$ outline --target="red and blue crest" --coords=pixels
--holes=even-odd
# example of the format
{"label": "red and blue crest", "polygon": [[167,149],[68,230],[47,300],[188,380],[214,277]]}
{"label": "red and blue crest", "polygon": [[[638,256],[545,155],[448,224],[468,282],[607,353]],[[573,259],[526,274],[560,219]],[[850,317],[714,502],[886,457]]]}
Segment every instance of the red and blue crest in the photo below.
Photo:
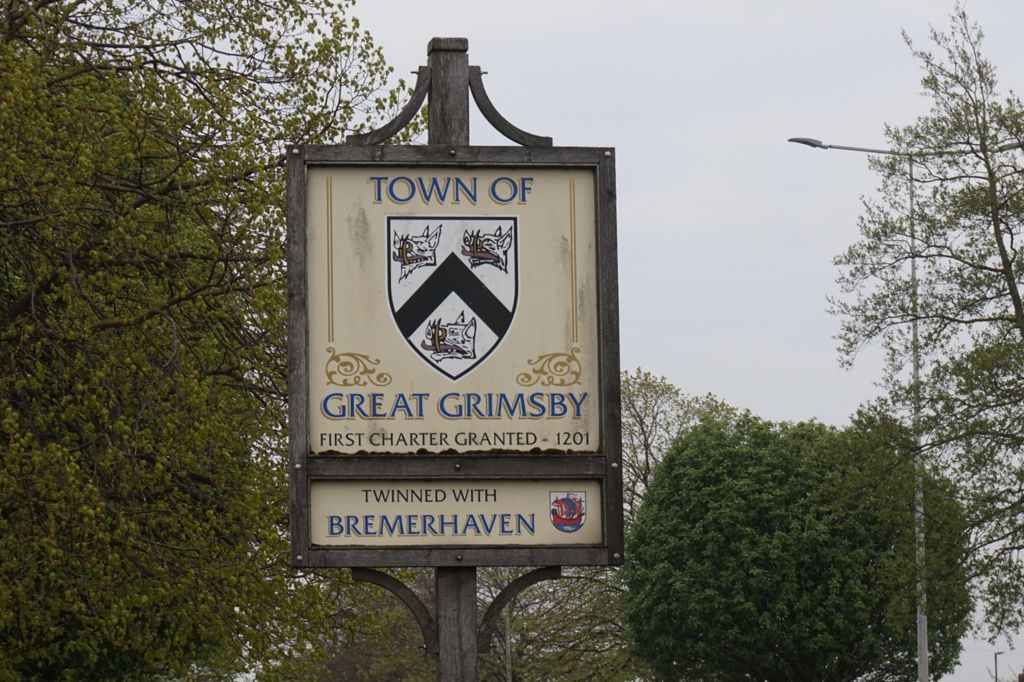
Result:
{"label": "red and blue crest", "polygon": [[577,531],[584,525],[586,518],[586,493],[571,491],[550,492],[550,518],[553,525],[559,531],[568,533]]}

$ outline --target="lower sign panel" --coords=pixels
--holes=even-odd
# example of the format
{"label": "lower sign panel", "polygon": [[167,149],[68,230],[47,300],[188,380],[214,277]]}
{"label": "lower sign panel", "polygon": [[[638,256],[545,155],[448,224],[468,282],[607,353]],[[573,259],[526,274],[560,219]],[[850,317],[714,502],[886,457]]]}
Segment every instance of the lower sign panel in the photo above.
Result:
{"label": "lower sign panel", "polygon": [[314,545],[351,547],[474,546],[527,545],[531,546],[600,545],[603,539],[603,529],[601,489],[598,480],[444,480],[312,481],[310,491],[311,540]]}

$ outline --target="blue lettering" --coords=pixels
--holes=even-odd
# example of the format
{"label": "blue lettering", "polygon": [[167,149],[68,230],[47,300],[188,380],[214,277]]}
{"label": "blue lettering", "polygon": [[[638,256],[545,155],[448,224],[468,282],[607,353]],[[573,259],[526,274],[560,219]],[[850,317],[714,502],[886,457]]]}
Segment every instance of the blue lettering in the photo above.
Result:
{"label": "blue lettering", "polygon": [[482,397],[478,394],[472,393],[465,394],[466,406],[466,417],[471,419],[474,415],[483,419],[485,416],[478,406]]}
{"label": "blue lettering", "polygon": [[472,526],[473,530],[476,535],[480,535],[480,529],[477,522],[476,515],[471,514],[466,517],[466,520],[462,532],[463,536],[468,533],[470,526]]}
{"label": "blue lettering", "polygon": [[381,517],[382,525],[380,534],[382,535],[386,533],[393,536],[394,534],[404,535],[404,517],[399,515],[390,520],[388,516],[385,515]]}
{"label": "blue lettering", "polygon": [[[321,410],[325,417],[332,419],[344,419],[346,415],[344,407],[344,394],[340,393],[330,393],[325,396],[321,404]],[[341,400],[339,409],[337,412],[333,412],[328,403],[333,400]]]}
{"label": "blue lettering", "polygon": [[434,525],[436,517],[433,515],[424,515],[422,519],[423,523],[423,534],[438,535],[438,532],[435,530]]}
{"label": "blue lettering", "polygon": [[448,520],[446,515],[441,514],[439,518],[440,528],[440,534],[443,535],[447,532],[446,527],[450,528],[453,534],[458,535],[458,514],[452,515],[451,520]]}
{"label": "blue lettering", "polygon": [[532,191],[531,183],[533,182],[534,178],[530,177],[520,177],[519,196],[520,198],[519,203],[524,205],[527,201],[527,194]]}
{"label": "blue lettering", "polygon": [[[412,199],[416,192],[416,187],[411,178],[404,176],[397,176],[390,181],[388,185],[388,195],[391,200],[397,203],[406,203]],[[406,192],[404,197],[399,196],[396,191],[396,185],[399,183],[405,184]]]}
{"label": "blue lettering", "polygon": [[366,397],[362,394],[349,394],[349,412],[353,417],[358,412],[364,419],[369,417],[364,408],[362,407]]}
{"label": "blue lettering", "polygon": [[535,408],[535,410],[530,412],[528,416],[535,418],[543,417],[546,413],[546,408],[543,401],[544,394],[539,392],[530,394],[528,401],[531,407]]}
{"label": "blue lettering", "polygon": [[425,184],[422,176],[418,176],[417,179],[422,199],[424,203],[429,203],[436,195],[439,203],[445,203],[451,180],[450,176],[444,179],[443,189],[435,176],[431,178],[429,184]]}
{"label": "blue lettering", "polygon": [[359,517],[355,515],[347,515],[345,518],[346,534],[350,537],[362,534],[359,528]]}
{"label": "blue lettering", "polygon": [[[488,517],[481,514],[480,516],[480,520],[484,528],[485,534],[489,535],[492,534],[496,521],[496,515],[491,513]],[[488,518],[490,519],[490,523],[487,522]]]}
{"label": "blue lettering", "polygon": [[364,515],[363,520],[363,530],[366,535],[377,535],[375,528],[375,521],[376,517],[369,515]]}
{"label": "blue lettering", "polygon": [[411,393],[413,399],[416,403],[416,418],[423,418],[423,402],[425,398],[429,397],[429,394],[425,393]]}
{"label": "blue lettering", "polygon": [[507,513],[500,514],[501,535],[508,535],[512,534],[511,525],[511,514]]}
{"label": "blue lettering", "polygon": [[456,412],[449,411],[448,407],[448,401],[453,398],[458,399],[458,393],[453,392],[443,395],[438,404],[438,410],[443,417],[450,418],[462,418],[463,414],[461,406],[456,402]]}
{"label": "blue lettering", "polygon": [[418,515],[410,514],[406,516],[406,530],[409,535],[416,535],[421,534],[418,525],[420,518]]}
{"label": "blue lettering", "polygon": [[[506,177],[499,177],[492,182],[489,189],[490,196],[496,203],[507,204],[515,200],[517,193],[517,184],[512,178]],[[499,196],[499,186],[507,187],[504,193],[508,195],[507,197]]]}
{"label": "blue lettering", "polygon": [[370,393],[371,405],[371,413],[372,417],[377,419],[384,418],[388,415],[383,408],[383,393]]}
{"label": "blue lettering", "polygon": [[529,514],[529,521],[523,514],[519,513],[517,516],[517,530],[516,534],[522,534],[523,528],[526,528],[531,535],[535,534],[535,514]]}
{"label": "blue lettering", "polygon": [[502,393],[498,395],[498,402],[496,412],[496,416],[501,418],[503,410],[509,417],[518,416],[526,417],[526,410],[525,399],[522,393],[517,393],[514,400],[510,404],[507,394]]}
{"label": "blue lettering", "polygon": [[581,416],[582,406],[586,399],[588,394],[586,393],[581,394],[578,399],[573,392],[568,393],[569,400],[573,403],[574,409],[574,413],[573,418],[579,419]]}
{"label": "blue lettering", "polygon": [[474,176],[471,180],[471,186],[467,186],[465,182],[460,177],[455,177],[454,203],[460,203],[462,193],[466,196],[470,202],[475,204],[477,201],[477,178]]}
{"label": "blue lettering", "polygon": [[404,411],[407,418],[412,418],[413,414],[408,402],[408,400],[404,393],[398,393],[391,411],[388,417],[393,419],[399,410]]}
{"label": "blue lettering", "polygon": [[374,203],[382,203],[382,185],[387,180],[387,176],[371,176],[368,181],[375,183],[373,194],[374,198]]}
{"label": "blue lettering", "polygon": [[335,515],[328,515],[328,522],[329,526],[328,533],[329,536],[336,536],[344,534],[343,520],[341,516]]}
{"label": "blue lettering", "polygon": [[565,396],[560,393],[554,393],[550,395],[550,417],[564,417],[568,411],[565,402]]}

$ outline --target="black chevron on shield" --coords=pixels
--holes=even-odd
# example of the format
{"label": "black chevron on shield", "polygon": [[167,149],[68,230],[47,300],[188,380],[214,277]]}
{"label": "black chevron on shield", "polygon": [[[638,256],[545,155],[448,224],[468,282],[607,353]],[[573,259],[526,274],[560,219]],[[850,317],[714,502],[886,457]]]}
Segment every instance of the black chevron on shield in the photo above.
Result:
{"label": "black chevron on shield", "polygon": [[472,272],[453,252],[439,266],[394,314],[395,319],[402,334],[408,339],[451,293],[457,294],[462,300],[499,338],[503,337],[511,323],[513,314]]}

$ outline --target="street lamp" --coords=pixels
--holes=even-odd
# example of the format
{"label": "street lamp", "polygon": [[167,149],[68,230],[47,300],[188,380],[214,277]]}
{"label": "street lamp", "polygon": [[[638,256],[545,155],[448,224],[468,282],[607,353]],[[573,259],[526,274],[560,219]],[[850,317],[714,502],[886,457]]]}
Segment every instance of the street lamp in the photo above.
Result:
{"label": "street lamp", "polygon": [[[832,149],[906,158],[908,166],[909,198],[908,215],[911,249],[911,339],[913,402],[912,427],[914,441],[915,489],[915,530],[917,609],[918,682],[929,682],[928,630],[927,621],[927,592],[924,574],[925,544],[923,493],[923,462],[920,439],[920,418],[921,410],[920,387],[920,352],[918,330],[918,295],[916,225],[914,217],[915,188],[914,171],[915,158],[942,156],[964,155],[971,152],[956,150],[935,150],[915,153],[890,149],[882,149],[853,146],[826,144],[816,138],[794,137],[787,141],[813,148],[827,150]],[[1022,148],[1022,142],[1014,141],[997,145],[993,151],[1000,152]]]}
{"label": "street lamp", "polygon": [[795,137],[787,141],[819,149],[833,149],[906,158],[908,164],[909,196],[908,216],[911,248],[911,338],[913,399],[912,430],[914,443],[915,529],[915,549],[918,682],[929,682],[928,626],[927,621],[927,588],[924,573],[925,545],[923,486],[923,462],[920,439],[920,355],[918,331],[918,300],[916,227],[914,217],[915,190],[914,185],[914,154],[890,149],[878,149],[841,145],[830,145],[813,138]]}
{"label": "street lamp", "polygon": [[1006,651],[996,651],[994,654],[994,678],[995,682],[998,682],[998,657]]}

